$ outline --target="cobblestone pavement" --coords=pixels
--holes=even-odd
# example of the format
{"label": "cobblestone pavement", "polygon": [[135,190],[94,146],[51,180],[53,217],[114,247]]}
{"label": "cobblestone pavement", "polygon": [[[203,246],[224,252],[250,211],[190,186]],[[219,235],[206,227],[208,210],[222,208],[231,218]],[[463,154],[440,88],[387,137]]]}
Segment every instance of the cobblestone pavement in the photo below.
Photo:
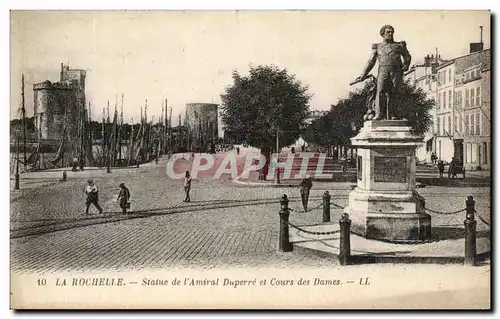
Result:
{"label": "cobblestone pavement", "polygon": [[[279,219],[278,214],[279,204],[265,204],[256,206],[229,208],[155,216],[143,219],[131,219],[116,223],[95,225],[42,235],[11,239],[11,258],[13,270],[46,270],[55,271],[66,270],[139,268],[203,262],[207,266],[221,258],[225,258],[227,262],[237,264],[242,262],[241,257],[251,264],[279,256],[276,252]],[[291,219],[294,223],[302,224],[319,223],[321,216],[317,210],[307,214],[295,214]],[[291,257],[284,255],[283,260],[293,259],[293,263],[297,263],[297,259],[311,260],[300,256]]]}
{"label": "cobblestone pavement", "polygon": [[[304,214],[300,206],[298,189],[265,187],[235,187],[229,180],[215,181],[206,177],[192,183],[192,203],[183,203],[182,181],[167,180],[161,171],[163,167],[150,164],[137,169],[115,170],[111,173],[85,171],[86,176],[69,178],[67,182],[54,184],[30,190],[29,194],[11,199],[11,230],[28,229],[48,223],[60,223],[78,219],[85,221],[83,188],[88,177],[93,177],[101,189],[100,200],[108,215],[116,215],[119,211],[115,198],[119,182],[125,182],[131,189],[133,210],[147,211],[139,217],[135,214],[100,224],[76,225],[66,230],[11,239],[11,264],[14,271],[46,271],[96,269],[135,269],[181,265],[203,265],[209,267],[222,264],[255,266],[267,262],[277,262],[286,266],[298,264],[323,264],[336,263],[330,260],[318,262],[319,257],[277,253],[279,199],[284,194],[290,195],[292,212],[289,221],[296,225],[321,224],[322,213],[320,205],[324,189],[331,189],[332,203],[344,208],[348,203],[349,183],[322,184],[317,182],[312,190],[309,208],[313,210]],[[418,191],[426,200],[426,207],[441,212],[451,212],[465,207],[465,198],[472,194],[476,200],[476,209],[489,223],[490,217],[490,188],[461,188],[427,187]],[[433,226],[445,225],[463,227],[464,213],[452,215],[431,214]],[[339,220],[342,210],[334,206],[332,210],[332,221]],[[488,228],[478,221],[478,230]]]}

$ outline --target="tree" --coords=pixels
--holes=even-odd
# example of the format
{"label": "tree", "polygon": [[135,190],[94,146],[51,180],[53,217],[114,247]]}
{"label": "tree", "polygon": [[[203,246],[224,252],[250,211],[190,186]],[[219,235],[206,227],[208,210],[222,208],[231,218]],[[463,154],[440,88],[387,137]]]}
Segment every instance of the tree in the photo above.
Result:
{"label": "tree", "polygon": [[335,143],[336,137],[332,130],[333,126],[329,117],[325,115],[321,117],[312,121],[311,123],[304,131],[302,138],[309,143],[316,145],[323,148],[329,148]]}
{"label": "tree", "polygon": [[[429,129],[432,124],[432,118],[430,111],[435,105],[434,101],[428,98],[426,94],[423,90],[412,85],[407,82],[400,83],[399,91],[395,96],[394,103],[390,111],[392,115],[398,119],[407,119],[413,133],[418,135],[422,135]],[[336,106],[341,114],[345,125],[348,121],[358,127],[362,126],[364,113],[366,115],[367,103],[371,103],[374,99],[373,94],[375,84],[373,80],[367,82],[363,88],[359,90],[350,93],[348,98],[338,102]]]}
{"label": "tree", "polygon": [[234,83],[226,88],[224,94],[221,95],[222,102],[221,113],[222,122],[225,127],[225,136],[236,143],[244,143],[261,149],[262,154],[266,157],[266,164],[262,170],[259,179],[264,179],[267,174],[271,151],[276,143],[276,135],[279,134],[280,147],[291,145],[300,137],[302,131],[306,126],[306,119],[308,115],[308,103],[312,95],[308,93],[308,87],[302,85],[300,81],[296,80],[294,75],[289,74],[286,69],[280,69],[275,66],[261,66],[250,66],[249,76],[242,76],[235,70],[232,76]]}

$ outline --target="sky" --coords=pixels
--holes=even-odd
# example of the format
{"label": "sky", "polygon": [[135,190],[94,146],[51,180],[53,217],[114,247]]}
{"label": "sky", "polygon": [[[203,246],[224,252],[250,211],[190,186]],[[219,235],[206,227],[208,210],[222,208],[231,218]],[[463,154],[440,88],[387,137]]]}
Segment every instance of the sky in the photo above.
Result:
{"label": "sky", "polygon": [[27,116],[33,116],[33,84],[48,80],[55,82],[59,80],[60,64],[65,63],[74,68],[87,70],[86,91],[87,102],[91,102],[93,119],[99,120],[108,100],[112,110],[118,97],[119,102],[124,95],[124,120],[138,122],[141,108],[147,98],[148,116],[161,116],[162,103],[166,98],[172,110],[172,124],[177,125],[177,115],[184,112],[186,103],[195,102],[220,103],[225,87],[232,84],[231,74],[235,69],[241,74],[247,74],[250,65],[271,64],[286,69],[305,85],[313,95],[310,104],[310,109],[325,110],[356,87],[350,87],[349,83],[360,74],[368,59],[372,43],[381,42],[379,31],[384,24],[394,25],[396,42],[405,40],[414,62],[421,62],[426,54],[435,53],[437,47],[444,60],[469,53],[469,42],[479,42],[481,24],[485,48],[490,48],[490,13],[486,11],[11,11],[10,18],[11,51],[10,60],[11,77],[10,118],[17,118],[21,100],[21,74],[25,74],[25,92]]}

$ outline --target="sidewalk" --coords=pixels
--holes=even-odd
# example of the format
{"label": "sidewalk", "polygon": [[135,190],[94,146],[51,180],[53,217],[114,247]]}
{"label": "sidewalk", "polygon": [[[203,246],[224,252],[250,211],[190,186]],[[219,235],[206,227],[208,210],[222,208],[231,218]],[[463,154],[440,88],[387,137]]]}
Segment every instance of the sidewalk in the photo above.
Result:
{"label": "sidewalk", "polygon": [[[382,263],[386,262],[393,263],[408,263],[414,261],[428,263],[463,263],[465,240],[463,227],[433,226],[431,242],[423,244],[390,243],[376,240],[372,240],[350,233],[351,257],[353,263]],[[295,228],[290,228],[290,240],[295,250],[299,249],[308,251],[320,256],[331,258],[338,257],[340,249],[340,224],[332,222],[298,227],[303,230],[311,232],[322,233],[334,231],[339,231],[332,235],[313,235],[300,231]],[[490,228],[482,222],[478,227],[476,245],[478,255],[491,256],[491,235]]]}

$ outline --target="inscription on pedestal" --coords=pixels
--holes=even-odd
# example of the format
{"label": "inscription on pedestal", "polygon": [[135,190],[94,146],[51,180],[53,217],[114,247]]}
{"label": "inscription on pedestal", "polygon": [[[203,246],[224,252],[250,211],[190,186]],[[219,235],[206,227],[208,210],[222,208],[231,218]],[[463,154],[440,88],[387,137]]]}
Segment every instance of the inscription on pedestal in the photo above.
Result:
{"label": "inscription on pedestal", "polygon": [[384,182],[407,183],[407,166],[406,157],[374,157],[374,182]]}
{"label": "inscription on pedestal", "polygon": [[359,156],[358,154],[357,159],[357,178],[358,180],[362,180],[362,156]]}

